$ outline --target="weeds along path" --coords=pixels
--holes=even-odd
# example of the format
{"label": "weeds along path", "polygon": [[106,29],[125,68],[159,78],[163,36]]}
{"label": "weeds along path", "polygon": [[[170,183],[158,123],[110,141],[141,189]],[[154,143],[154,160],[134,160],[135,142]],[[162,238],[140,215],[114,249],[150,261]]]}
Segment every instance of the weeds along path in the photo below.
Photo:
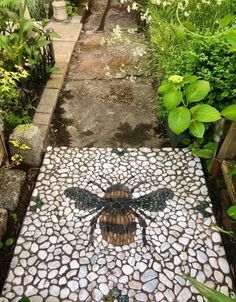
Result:
{"label": "weeds along path", "polygon": [[57,146],[88,147],[137,147],[145,145],[149,147],[159,147],[162,142],[158,133],[153,105],[154,101],[154,91],[151,78],[148,71],[148,60],[145,48],[143,34],[137,32],[136,17],[128,12],[126,7],[116,0],[112,0],[104,22],[103,16],[106,9],[106,1],[94,0],[91,5],[91,11],[84,24],[83,32],[76,45],[52,123],[50,139],[50,145]]}

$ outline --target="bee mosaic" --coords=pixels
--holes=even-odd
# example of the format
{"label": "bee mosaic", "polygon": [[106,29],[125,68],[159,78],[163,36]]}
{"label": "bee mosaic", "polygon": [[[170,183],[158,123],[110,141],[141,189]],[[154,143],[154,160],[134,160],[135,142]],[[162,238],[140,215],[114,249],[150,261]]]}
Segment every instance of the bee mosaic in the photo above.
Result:
{"label": "bee mosaic", "polygon": [[163,188],[137,198],[133,198],[132,194],[136,188],[141,184],[139,183],[130,189],[125,185],[128,182],[112,184],[108,181],[109,185],[108,189],[104,189],[95,182],[89,181],[97,186],[104,192],[104,196],[100,197],[84,189],[77,187],[67,188],[64,193],[66,197],[76,201],[76,207],[81,210],[88,211],[88,214],[78,218],[82,219],[94,214],[90,222],[89,244],[93,244],[94,240],[94,233],[98,220],[103,239],[115,246],[121,246],[133,243],[137,228],[137,220],[142,230],[142,236],[143,246],[147,245],[146,233],[147,223],[145,218],[153,222],[154,218],[146,214],[145,210],[152,212],[163,211],[166,206],[166,200],[173,198],[173,192],[169,189]]}

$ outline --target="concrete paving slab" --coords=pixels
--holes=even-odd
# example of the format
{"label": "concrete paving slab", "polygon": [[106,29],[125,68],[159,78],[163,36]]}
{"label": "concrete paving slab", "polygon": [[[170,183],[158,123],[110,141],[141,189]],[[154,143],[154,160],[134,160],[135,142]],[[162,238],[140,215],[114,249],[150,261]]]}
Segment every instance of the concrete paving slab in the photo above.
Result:
{"label": "concrete paving slab", "polygon": [[[57,38],[53,38],[54,41],[61,41],[66,42],[64,41],[71,42],[75,42],[77,41],[80,34],[81,28],[82,28],[82,24],[75,22],[77,23],[64,23],[54,22],[50,22],[47,26],[47,28],[53,28],[56,33],[61,37]],[[79,15],[78,17],[81,19],[81,18]]]}
{"label": "concrete paving slab", "polygon": [[60,90],[56,89],[45,88],[40,100],[39,106],[44,105],[49,105],[54,108],[55,108],[57,101],[59,93],[59,91]]}
{"label": "concrete paving slab", "polygon": [[55,54],[55,58],[56,62],[59,61],[70,62],[71,57],[75,44],[75,42],[69,42],[57,41],[53,41],[53,45]]}
{"label": "concrete paving slab", "polygon": [[133,75],[134,76],[141,76],[145,74],[144,66],[147,66],[146,58],[142,57],[146,52],[144,45],[139,43],[134,43],[122,45],[123,44],[101,45],[94,46],[96,39],[92,38],[89,46],[88,38],[85,45],[76,45],[75,51],[71,63],[68,74],[70,79],[77,80],[83,80],[123,78]]}
{"label": "concrete paving slab", "polygon": [[55,72],[54,70],[53,74],[60,74],[64,76],[65,76],[66,73],[68,68],[68,62],[64,61],[57,61],[55,64]]}
{"label": "concrete paving slab", "polygon": [[[79,81],[67,80],[64,87],[55,116],[52,122],[51,137],[52,142],[60,145],[64,145],[69,133],[70,146],[89,147],[87,146],[101,147],[105,146],[116,147],[126,147],[130,146],[137,147],[144,145],[151,147],[156,147],[162,145],[163,139],[160,137],[156,128],[156,118],[152,106],[155,96],[149,79],[140,79],[138,78],[133,81],[129,79],[104,81],[97,80],[89,81]],[[56,130],[54,139],[54,130]]]}
{"label": "concrete paving slab", "polygon": [[33,124],[36,125],[42,125],[46,126],[50,125],[50,124],[52,117],[52,113],[46,113],[36,112],[33,118]]}
{"label": "concrete paving slab", "polygon": [[51,89],[58,89],[60,90],[63,84],[64,80],[64,75],[62,74],[57,74],[53,73],[50,77],[51,78],[47,81],[46,86],[46,88]]}
{"label": "concrete paving slab", "polygon": [[48,147],[28,210],[15,249],[10,271],[5,284],[0,302],[16,302],[24,295],[30,298],[32,302],[39,301],[49,302],[53,301],[62,302],[85,301],[89,302],[102,301],[106,295],[121,296],[119,301],[140,302],[146,301],[159,302],[163,301],[172,302],[203,302],[203,299],[184,277],[183,273],[189,275],[227,294],[234,295],[230,270],[225,254],[220,235],[214,228],[216,223],[201,164],[199,158],[193,157],[188,149],[165,149],[133,148],[122,149],[102,148],[54,148]]}

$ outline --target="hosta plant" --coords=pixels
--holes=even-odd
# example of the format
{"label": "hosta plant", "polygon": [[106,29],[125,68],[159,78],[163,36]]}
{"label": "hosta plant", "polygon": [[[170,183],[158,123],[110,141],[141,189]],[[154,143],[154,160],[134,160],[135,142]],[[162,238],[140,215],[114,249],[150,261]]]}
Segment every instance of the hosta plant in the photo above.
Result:
{"label": "hosta plant", "polygon": [[230,120],[236,120],[236,104],[228,106],[220,112],[214,107],[204,102],[210,90],[210,83],[207,81],[199,79],[195,76],[191,75],[184,76],[176,75],[172,75],[160,85],[158,92],[163,94],[163,99],[164,105],[168,112],[168,126],[174,133],[178,135],[188,130],[192,136],[198,139],[203,139],[207,123],[217,122],[222,116]]}

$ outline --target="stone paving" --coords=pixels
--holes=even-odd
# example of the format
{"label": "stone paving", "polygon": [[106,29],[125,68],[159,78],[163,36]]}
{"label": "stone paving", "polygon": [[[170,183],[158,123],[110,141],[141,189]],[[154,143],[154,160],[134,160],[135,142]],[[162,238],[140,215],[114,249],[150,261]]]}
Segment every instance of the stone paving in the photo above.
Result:
{"label": "stone paving", "polygon": [[35,188],[17,243],[11,264],[11,268],[5,284],[0,302],[15,302],[24,295],[30,297],[32,302],[112,301],[107,296],[110,292],[118,298],[114,301],[142,302],[149,301],[196,301],[200,302],[204,300],[182,275],[187,274],[227,294],[233,294],[230,273],[220,235],[214,228],[215,222],[200,159],[192,156],[191,151],[167,148],[160,149],[138,148],[117,149],[107,148],[56,148],[48,147]]}
{"label": "stone paving", "polygon": [[[91,12],[83,26],[83,31],[75,47],[68,71],[51,126],[50,145],[55,146],[61,146],[68,145],[72,147],[139,147],[144,145],[150,147],[160,147],[163,142],[157,129],[157,121],[154,109],[155,92],[152,86],[152,80],[148,73],[148,60],[144,43],[145,39],[143,33],[138,32],[135,16],[127,12],[127,7],[116,0],[111,0],[111,6],[105,24],[104,32],[97,32],[106,4],[103,0],[92,1]],[[133,32],[127,32],[132,28]]]}

